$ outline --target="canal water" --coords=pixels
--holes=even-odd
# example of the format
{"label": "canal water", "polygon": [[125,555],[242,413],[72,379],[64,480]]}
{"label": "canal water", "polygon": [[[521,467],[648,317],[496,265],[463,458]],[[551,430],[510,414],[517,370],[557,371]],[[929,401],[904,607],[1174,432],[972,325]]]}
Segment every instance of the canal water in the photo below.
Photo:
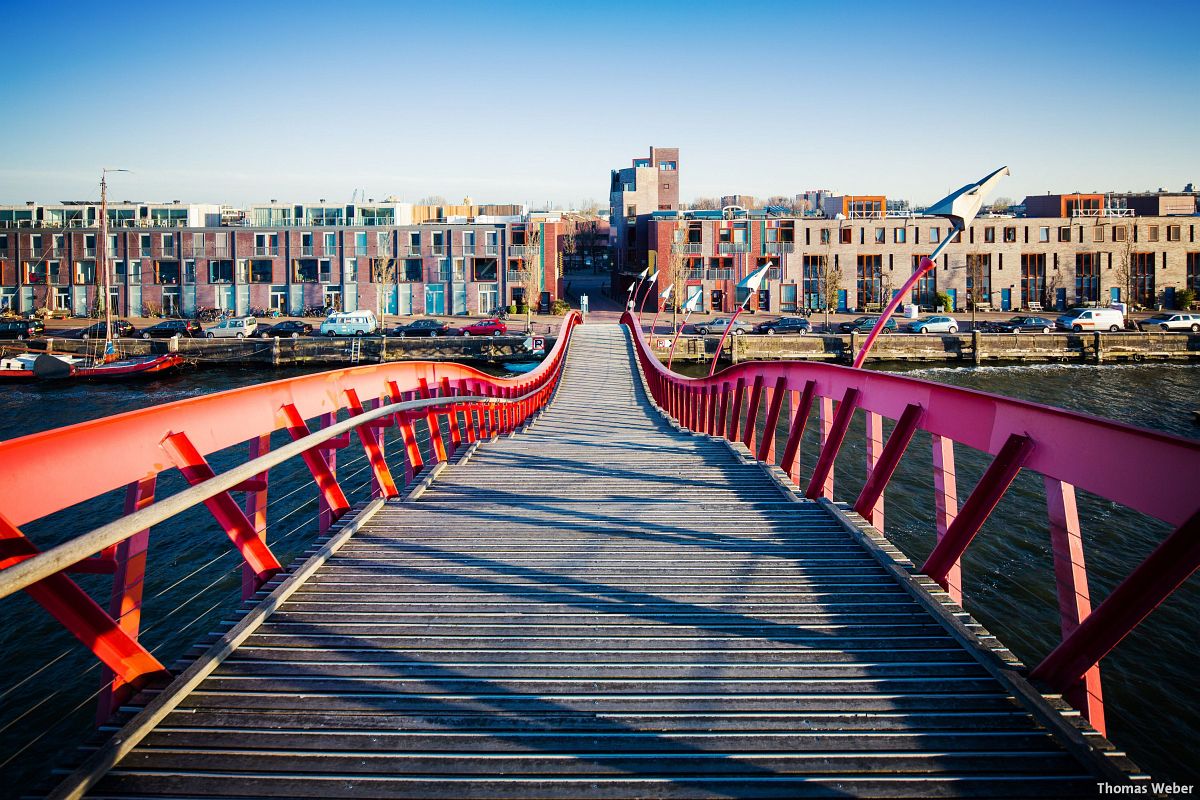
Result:
{"label": "canal water", "polygon": [[[21,621],[0,628],[0,798],[32,791],[49,764],[61,763],[88,734],[100,672],[92,657],[23,594],[5,599],[4,619]],[[1157,611],[1103,663],[1110,736],[1155,778],[1200,782],[1194,743],[1200,740],[1200,697],[1194,679],[1200,588],[1193,579]],[[1024,474],[1019,477],[964,559],[966,606],[1027,663],[1033,664],[1058,641],[1056,605],[1041,480]],[[1186,437],[1200,438],[1191,414],[1200,407],[1200,367],[1187,365],[895,367],[913,377],[1002,394],[1095,414]],[[215,632],[239,601],[240,565],[203,508],[181,518],[168,535],[152,535],[142,639],[168,665],[209,632]],[[14,385],[0,390],[0,440],[152,405],[300,374],[313,370],[220,369],[196,372],[138,384]],[[1098,602],[1168,532],[1165,527],[1092,497],[1079,498],[1094,602]],[[887,534],[919,564],[933,545],[930,440],[916,437],[886,496]],[[271,471],[271,542],[284,563],[303,552],[315,537],[316,494],[301,462]],[[26,527],[33,540],[43,547],[77,534],[80,512],[103,519],[119,513],[120,497],[115,494],[71,511],[76,522],[68,525],[65,513]],[[865,450],[860,424],[846,443],[836,476],[838,497],[853,497],[862,483]],[[354,502],[369,495],[369,474],[352,447],[339,457],[339,475]],[[961,449],[956,453],[960,502],[988,463],[985,456]],[[105,578],[79,575],[76,579],[96,597],[106,597]],[[217,471],[245,456],[241,451],[213,454]],[[802,449],[804,467],[812,468],[816,425],[810,425],[811,436]],[[160,497],[182,488],[178,479],[160,478]],[[70,480],[69,454],[64,454],[62,472],[45,480]]]}

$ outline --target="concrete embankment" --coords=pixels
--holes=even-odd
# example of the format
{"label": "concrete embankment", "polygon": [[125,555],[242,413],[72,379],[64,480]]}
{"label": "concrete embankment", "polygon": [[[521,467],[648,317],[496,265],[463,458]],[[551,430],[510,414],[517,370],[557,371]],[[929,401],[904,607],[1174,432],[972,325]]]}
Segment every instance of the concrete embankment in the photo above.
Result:
{"label": "concrete embankment", "polygon": [[[1063,333],[993,334],[974,332],[942,335],[906,334],[888,334],[877,339],[868,358],[873,361],[930,361],[980,363],[998,361],[1076,361],[1099,363],[1123,361],[1200,359],[1200,335],[1183,333]],[[866,339],[865,333],[792,336],[745,335],[727,338],[721,358],[734,363],[755,360],[815,360],[842,363],[850,363]],[[685,336],[680,339],[675,352],[675,360],[688,361],[712,359],[720,337]],[[658,335],[651,340],[656,354],[666,362],[671,336]]]}
{"label": "concrete embankment", "polygon": [[[123,339],[117,343],[122,354],[137,355],[177,352],[190,360],[201,363],[254,364],[273,366],[320,364],[374,363],[409,360],[503,362],[528,360],[533,356],[526,346],[527,336],[453,337],[421,338],[365,337],[360,339],[303,337],[294,339],[179,339],[157,340]],[[100,342],[52,338],[12,344],[14,349],[49,350],[62,353],[96,353]],[[547,351],[554,346],[555,337],[543,335]]]}

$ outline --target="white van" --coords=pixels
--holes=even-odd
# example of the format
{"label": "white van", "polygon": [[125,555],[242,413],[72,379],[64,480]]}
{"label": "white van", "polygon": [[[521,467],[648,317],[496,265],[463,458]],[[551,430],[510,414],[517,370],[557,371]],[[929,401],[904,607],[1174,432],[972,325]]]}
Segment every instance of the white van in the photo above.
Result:
{"label": "white van", "polygon": [[350,312],[335,312],[329,315],[322,323],[319,330],[320,335],[329,336],[355,336],[370,335],[376,333],[379,327],[376,318],[370,309]]}
{"label": "white van", "polygon": [[253,337],[257,329],[257,321],[255,317],[249,316],[245,317],[234,317],[221,320],[217,325],[206,329],[204,334],[206,338],[246,338]]}
{"label": "white van", "polygon": [[1123,314],[1118,310],[1111,308],[1076,308],[1068,311],[1055,319],[1056,328],[1075,332],[1090,331],[1119,331],[1125,329],[1125,320]]}

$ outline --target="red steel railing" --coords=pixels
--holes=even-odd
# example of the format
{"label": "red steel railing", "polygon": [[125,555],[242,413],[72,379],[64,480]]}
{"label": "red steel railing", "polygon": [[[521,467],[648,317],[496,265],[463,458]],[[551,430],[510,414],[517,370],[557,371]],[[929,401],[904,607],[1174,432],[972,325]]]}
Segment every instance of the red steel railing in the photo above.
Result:
{"label": "red steel railing", "polygon": [[[879,530],[884,530],[884,491],[917,430],[931,433],[937,542],[921,569],[962,604],[960,558],[1022,468],[1043,476],[1063,640],[1031,673],[1060,692],[1102,733],[1105,727],[1098,662],[1200,566],[1200,495],[1195,491],[1200,470],[1200,443],[1087,415],[980,392],[889,374],[807,362],[752,362],[731,367],[711,377],[691,379],[667,370],[650,351],[635,318],[627,312],[621,320],[632,332],[637,354],[655,402],[687,429],[744,443],[760,461],[777,464],[799,485],[799,448],[813,405],[818,407],[820,449],[810,479],[801,488],[806,497],[834,499],[834,465],[855,413],[861,410],[866,424],[867,478],[852,507]],[[1173,525],[1176,529],[1096,607],[1092,609],[1075,493],[1076,487]],[[989,467],[960,507],[957,497],[954,461],[955,442],[994,456]],[[883,419],[896,422],[885,443]],[[776,453],[777,433],[787,435],[783,451]],[[780,418],[786,404],[790,423],[781,431]],[[761,436],[756,429],[760,415],[766,423]]]}
{"label": "red steel railing", "polygon": [[[416,362],[369,365],[288,379],[147,408],[0,443],[0,598],[24,590],[90,649],[109,671],[101,704],[101,717],[136,686],[166,669],[138,640],[149,528],[203,502],[244,560],[243,594],[249,596],[282,568],[268,544],[267,492],[270,468],[299,455],[312,473],[320,500],[319,529],[326,530],[351,508],[334,469],[336,450],[350,446],[354,431],[371,468],[373,496],[387,498],[400,493],[391,466],[400,459],[406,483],[478,440],[513,431],[550,399],[561,375],[569,339],[581,317],[572,311],[563,322],[555,345],[537,369],[517,379],[499,379],[463,365]],[[43,552],[21,532],[21,526],[77,504],[125,488],[124,516]],[[107,609],[95,601],[67,575],[71,572],[114,575]],[[205,456],[238,445],[248,446],[249,461],[216,476]],[[157,476],[177,468],[192,488],[155,501]],[[388,458],[380,431],[395,426],[404,447],[399,458]],[[286,428],[293,442],[270,452],[270,435]],[[427,455],[423,455],[415,425],[420,420],[428,437]],[[231,492],[245,492],[244,506]]]}

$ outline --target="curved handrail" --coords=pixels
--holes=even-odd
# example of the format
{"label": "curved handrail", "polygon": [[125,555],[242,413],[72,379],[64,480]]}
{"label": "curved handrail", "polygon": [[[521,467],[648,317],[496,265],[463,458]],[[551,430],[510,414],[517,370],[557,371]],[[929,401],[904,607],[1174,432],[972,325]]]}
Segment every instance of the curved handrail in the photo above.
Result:
{"label": "curved handrail", "polygon": [[[16,527],[174,467],[160,444],[170,434],[184,432],[202,456],[289,426],[279,409],[293,404],[303,420],[348,409],[348,392],[364,399],[390,397],[390,382],[395,382],[402,391],[416,391],[422,384],[435,390],[447,379],[456,387],[459,381],[493,387],[509,395],[521,394],[545,382],[556,370],[565,353],[570,333],[581,318],[573,311],[563,321],[555,345],[536,369],[518,378],[500,379],[459,363],[395,362],[340,369],[265,383],[128,412],[0,442],[0,514]],[[61,473],[63,453],[70,453],[72,480],[49,484],[44,476]]]}
{"label": "curved handrail", "polygon": [[[868,478],[852,507],[883,531],[882,495],[916,430],[933,434],[937,542],[921,569],[961,603],[960,559],[1021,468],[1043,475],[1063,640],[1031,673],[1061,692],[1103,733],[1104,725],[1098,662],[1200,566],[1200,502],[1194,488],[1200,469],[1200,443],[1086,414],[904,376],[809,362],[747,362],[705,378],[689,378],[667,370],[651,352],[634,317],[626,312],[621,320],[630,330],[648,387],[657,404],[686,428],[752,445],[758,436],[757,459],[775,463],[774,446],[785,394],[790,394],[791,424],[779,466],[798,484],[797,446],[813,404],[820,400],[820,451],[805,495],[833,499],[833,466],[854,412],[861,409],[867,415]],[[1075,496],[1076,487],[1173,525],[1176,529],[1093,610],[1091,604]],[[953,445],[957,442],[996,456],[960,509],[954,485]],[[768,404],[762,435],[755,430],[765,396]],[[884,444],[882,418],[896,421],[892,433]],[[743,418],[743,398],[748,391],[749,401]]]}

